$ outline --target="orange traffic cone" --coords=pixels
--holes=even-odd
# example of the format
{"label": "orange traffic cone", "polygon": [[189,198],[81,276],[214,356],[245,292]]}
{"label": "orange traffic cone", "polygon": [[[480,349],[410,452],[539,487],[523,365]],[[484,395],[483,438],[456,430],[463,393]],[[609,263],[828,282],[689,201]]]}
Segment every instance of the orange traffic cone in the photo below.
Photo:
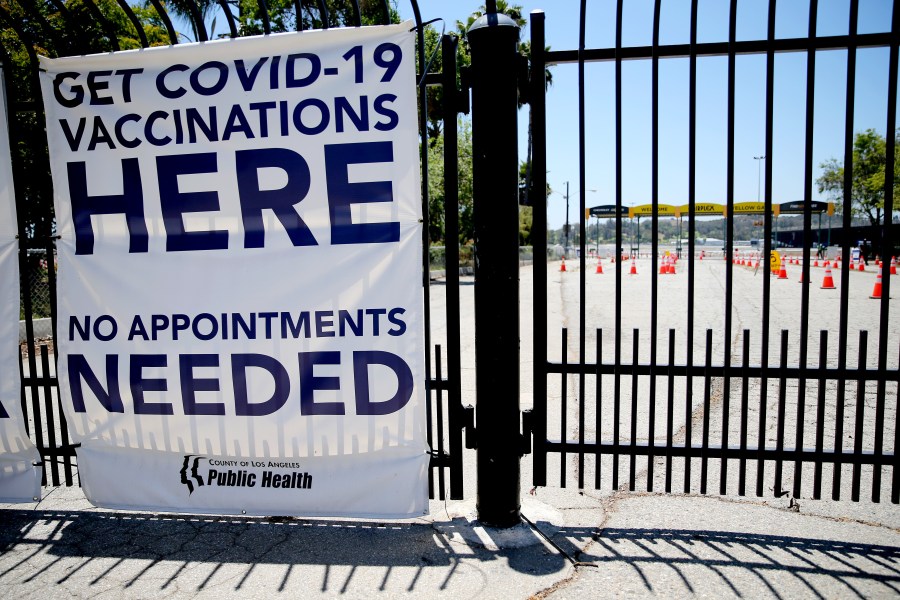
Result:
{"label": "orange traffic cone", "polygon": [[881,299],[882,295],[882,276],[880,270],[877,274],[872,294],[869,298],[876,299]]}
{"label": "orange traffic cone", "polygon": [[826,269],[821,289],[836,289],[834,283],[832,272],[830,266],[826,265]]}
{"label": "orange traffic cone", "polygon": [[565,263],[565,257],[562,257],[561,265],[559,271],[561,272],[565,272],[567,271]]}
{"label": "orange traffic cone", "polygon": [[855,265],[854,261],[850,260],[849,263],[849,270],[855,270]]}
{"label": "orange traffic cone", "polygon": [[668,259],[667,257],[663,257],[663,259],[660,264],[659,273],[660,275],[664,274],[668,274]]}
{"label": "orange traffic cone", "polygon": [[861,257],[858,262],[858,271],[863,272],[865,271],[865,263]]}
{"label": "orange traffic cone", "polygon": [[892,257],[890,265],[889,275],[895,275],[897,274],[896,263],[896,257]]}
{"label": "orange traffic cone", "polygon": [[598,256],[596,271],[596,274],[603,274],[602,261]]}
{"label": "orange traffic cone", "polygon": [[818,260],[818,258],[816,258],[812,266],[815,267],[819,267]]}
{"label": "orange traffic cone", "polygon": [[782,262],[778,276],[778,279],[788,279],[787,272],[786,274],[785,262]]}
{"label": "orange traffic cone", "polygon": [[631,267],[629,273],[631,275],[637,275],[635,260],[632,257],[632,262]]}
{"label": "orange traffic cone", "polygon": [[671,274],[676,274],[675,268],[675,264],[676,260],[672,259],[669,263],[668,268],[668,273]]}
{"label": "orange traffic cone", "polygon": [[803,278],[803,270],[801,267],[800,272],[800,277],[798,281],[799,283],[803,283],[804,279]]}

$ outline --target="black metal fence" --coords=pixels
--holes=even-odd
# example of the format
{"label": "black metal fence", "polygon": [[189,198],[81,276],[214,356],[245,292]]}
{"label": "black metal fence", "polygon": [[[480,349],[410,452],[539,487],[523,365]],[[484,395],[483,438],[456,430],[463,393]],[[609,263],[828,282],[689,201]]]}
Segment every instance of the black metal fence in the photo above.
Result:
{"label": "black metal fence", "polygon": [[[845,35],[817,35],[817,0],[810,0],[807,37],[785,39],[776,36],[776,1],[769,1],[765,39],[737,40],[737,0],[731,0],[727,42],[698,43],[698,0],[690,2],[690,43],[673,45],[660,44],[661,0],[654,0],[651,46],[623,46],[623,0],[615,2],[615,46],[606,48],[586,48],[587,2],[582,0],[577,49],[545,51],[545,14],[531,14],[534,232],[534,248],[546,247],[546,197],[547,155],[556,145],[545,93],[545,66],[571,64],[577,68],[580,215],[584,215],[587,180],[586,137],[610,136],[615,150],[600,158],[613,166],[616,213],[623,209],[623,106],[633,101],[623,89],[623,63],[642,60],[650,65],[650,146],[647,158],[653,209],[650,261],[623,262],[616,255],[602,276],[585,249],[586,222],[579,219],[581,250],[576,272],[559,273],[542,252],[534,252],[534,407],[525,424],[534,434],[534,485],[567,485],[574,476],[579,489],[585,486],[727,494],[784,496],[882,501],[888,489],[891,503],[900,501],[898,398],[900,341],[888,262],[893,253],[895,173],[888,167],[884,174],[882,224],[876,228],[875,252],[886,260],[877,275],[859,275],[850,260],[852,242],[846,235],[831,255],[838,284],[832,291],[811,281],[824,273],[808,243],[784,258],[793,274],[788,281],[768,272],[772,236],[773,166],[779,158],[774,142],[776,113],[774,76],[776,55],[801,52],[806,57],[803,225],[805,240],[811,240],[814,179],[815,88],[817,77],[843,77],[842,73],[816,73],[816,58],[828,50],[846,55],[844,111],[843,195],[839,202],[843,230],[851,229],[854,125],[858,51],[863,48],[889,48],[889,67],[879,74],[886,83],[886,165],[894,165],[900,11],[896,5],[884,32],[857,33],[859,0],[851,0]],[[738,258],[732,219],[727,221],[724,257],[703,256],[695,241],[697,180],[708,167],[698,157],[698,62],[714,56],[727,58],[727,140],[725,201],[730,215],[735,202],[736,69],[738,55],[765,56],[765,94],[764,203],[763,247],[749,267]],[[674,276],[665,269],[665,248],[659,235],[660,155],[660,64],[673,58],[688,61],[688,125],[683,147],[688,163],[686,198],[689,205],[686,254]],[[606,91],[615,100],[612,130],[586,127],[586,65],[611,62],[615,81]],[[548,288],[555,298],[575,286],[577,277],[578,306],[564,316],[575,323],[560,329],[549,310]],[[623,219],[615,219],[615,248],[624,248]]]}
{"label": "black metal fence", "polygon": [[[70,440],[59,398],[54,353],[56,306],[55,232],[43,113],[37,77],[37,54],[51,47],[56,57],[124,49],[122,40],[127,38],[136,47],[147,47],[154,43],[129,3],[86,0],[76,6],[56,0],[14,0],[0,6],[0,61],[8,95],[10,135],[15,171],[27,175],[15,181],[19,226],[22,315],[24,329],[21,402],[29,433],[43,458],[44,469],[43,485],[77,485],[76,445]],[[458,271],[447,270],[447,347],[431,346],[432,317],[429,288],[429,249],[428,228],[423,226],[424,257],[422,275],[426,306],[426,340],[427,438],[432,451],[429,485],[430,497],[460,499],[463,495],[462,462],[462,431],[465,424],[460,392]],[[387,0],[366,3],[370,12],[363,11],[358,0],[327,4],[321,0],[294,0],[292,8],[275,23],[265,2],[260,1],[255,12],[239,22],[230,2],[218,0],[218,6],[228,25],[228,38],[287,29],[297,30],[390,23],[394,15]],[[420,107],[427,106],[426,85],[445,85],[445,96],[452,98],[456,89],[455,69],[443,75],[423,73],[427,65],[422,19],[417,0],[410,0],[417,30],[417,88]],[[162,1],[152,0],[146,8],[165,35],[155,43],[178,44],[182,39]],[[187,12],[183,16],[197,42],[210,39],[200,6],[193,0],[178,3]],[[428,168],[427,142],[421,144],[423,212],[428,223]],[[447,145],[447,174],[456,172],[455,142]],[[35,319],[50,319],[51,335],[36,334]],[[447,264],[459,263],[459,249],[452,245],[444,250]],[[420,140],[428,141],[425,111],[421,108],[419,118]],[[458,216],[452,210],[446,216],[448,239],[458,239],[449,233]],[[455,133],[455,113],[446,116],[448,133]],[[340,10],[329,12],[327,6],[338,6]],[[132,29],[121,27],[125,18]],[[456,59],[444,61],[455,68]],[[446,204],[455,209],[456,201]]]}

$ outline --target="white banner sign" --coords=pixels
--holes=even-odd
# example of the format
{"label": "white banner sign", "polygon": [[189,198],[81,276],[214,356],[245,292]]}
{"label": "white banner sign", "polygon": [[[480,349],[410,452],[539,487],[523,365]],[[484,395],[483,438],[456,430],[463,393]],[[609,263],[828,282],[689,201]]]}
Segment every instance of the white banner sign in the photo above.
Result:
{"label": "white banner sign", "polygon": [[40,458],[36,449],[27,435],[20,402],[21,396],[20,362],[18,330],[20,299],[16,212],[7,121],[6,98],[3,73],[0,68],[0,502],[31,502],[39,499],[41,476]]}
{"label": "white banner sign", "polygon": [[60,390],[78,451],[79,474],[87,497],[99,506],[196,512],[381,517],[405,517],[427,513],[421,218],[413,35],[406,24],[266,36],[93,56],[42,60],[42,79],[58,220]]}

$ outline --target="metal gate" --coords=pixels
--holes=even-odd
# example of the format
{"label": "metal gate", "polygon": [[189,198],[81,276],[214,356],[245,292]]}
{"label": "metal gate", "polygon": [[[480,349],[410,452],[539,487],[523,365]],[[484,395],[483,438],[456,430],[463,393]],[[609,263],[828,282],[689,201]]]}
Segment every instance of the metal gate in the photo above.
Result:
{"label": "metal gate", "polygon": [[[878,227],[873,250],[884,262],[863,276],[851,262],[851,185],[858,55],[863,48],[889,48],[889,67],[880,74],[887,83],[887,108],[883,118],[887,165],[894,165],[900,11],[896,5],[884,32],[857,33],[860,2],[851,0],[846,34],[818,36],[817,1],[810,0],[807,37],[785,38],[776,36],[776,1],[769,1],[764,39],[737,39],[737,0],[731,0],[727,41],[698,43],[698,0],[690,2],[690,43],[660,44],[661,0],[653,2],[652,46],[623,46],[623,0],[590,10],[615,16],[615,47],[586,48],[587,2],[582,0],[577,48],[545,51],[545,14],[531,13],[531,102],[534,142],[531,194],[534,206],[534,405],[524,424],[533,434],[534,486],[573,484],[583,488],[763,495],[881,501],[890,489],[890,502],[900,502],[900,466],[898,462],[898,335],[889,264],[897,251],[893,171],[884,169],[884,219]],[[698,64],[710,57],[726,57],[727,112],[724,206],[728,217],[744,193],[735,187],[735,161],[754,151],[736,148],[736,73],[739,56],[765,56],[765,147],[760,154],[763,209],[760,245],[753,261],[754,252],[735,241],[734,218],[726,218],[723,246],[712,250],[697,243],[697,180],[706,167],[698,154]],[[564,272],[539,249],[547,247],[547,155],[558,143],[546,106],[545,67],[568,63],[577,67],[578,137],[578,245],[577,269]],[[816,61],[828,50],[846,55],[846,73],[827,73],[845,82],[843,133],[844,194],[837,201],[844,234],[838,248],[831,248],[829,264],[841,284],[831,291],[817,285],[824,272],[812,244],[819,241],[813,227],[815,100]],[[769,259],[773,246],[773,201],[787,200],[773,183],[773,167],[777,162],[775,87],[776,57],[799,52],[806,58],[803,196],[800,203],[803,228],[794,233],[800,247],[786,252],[790,268],[769,275]],[[687,136],[682,147],[688,162],[686,194],[687,239],[672,275],[659,229],[663,208],[660,145],[660,65],[675,60],[688,61]],[[623,172],[623,106],[633,101],[622,88],[625,61],[641,61],[650,65],[650,149],[646,161],[651,190],[650,243],[642,250],[628,248]],[[614,178],[606,183],[614,195],[615,250],[605,255],[597,245],[597,271],[588,245],[586,137],[611,136],[616,151],[601,158],[614,166]],[[614,81],[603,91],[615,98],[611,129],[588,129],[586,85],[591,64],[612,64]],[[577,309],[566,314],[575,329],[553,327],[547,311],[566,289],[574,290],[577,278]],[[854,316],[860,305],[875,316],[864,321]],[[674,317],[666,312],[675,297],[683,298]],[[749,297],[759,310],[742,320]],[[711,277],[722,285],[718,293],[704,287]],[[637,302],[645,309],[637,323],[631,306]],[[855,291],[861,286],[873,290],[873,300]],[[721,318],[708,321],[710,303]],[[646,283],[637,298],[634,291],[641,277]],[[788,285],[794,301],[784,301]]]}
{"label": "metal gate", "polygon": [[[21,400],[27,428],[44,462],[43,485],[78,485],[75,445],[70,439],[60,403],[55,365],[56,313],[55,230],[42,103],[39,96],[37,52],[48,46],[59,56],[121,50],[123,30],[134,47],[147,47],[154,43],[178,44],[180,39],[172,20],[160,0],[150,0],[151,17],[157,20],[160,39],[150,38],[128,2],[88,0],[74,6],[58,0],[18,0],[0,6],[0,59],[8,96],[10,134],[15,171],[25,175],[15,181],[19,229],[22,314],[24,329]],[[462,432],[465,416],[460,399],[458,269],[447,268],[446,324],[448,347],[432,346],[431,335],[433,316],[429,290],[429,250],[428,227],[423,227],[424,260],[422,274],[426,313],[427,440],[432,449],[429,476],[429,495],[433,498],[463,498]],[[296,30],[389,23],[395,16],[386,0],[368,3],[369,12],[362,11],[358,0],[346,0],[340,14],[330,14],[324,1],[294,0],[290,14]],[[416,23],[423,210],[428,224],[428,190],[426,106],[426,85],[448,85],[448,93],[456,88],[455,70],[445,76],[424,73],[430,63],[425,54],[424,27],[417,0],[410,0]],[[231,37],[287,30],[285,20],[273,20],[263,0],[249,22],[238,23],[228,1],[217,0]],[[192,0],[177,3],[197,42],[210,39],[199,4]],[[459,248],[451,244],[446,250],[446,265],[458,265]],[[446,117],[448,134],[456,134],[455,115]],[[458,222],[455,210],[446,215],[448,231]],[[24,65],[12,60],[19,49],[29,58]],[[455,168],[455,142],[445,160]]]}

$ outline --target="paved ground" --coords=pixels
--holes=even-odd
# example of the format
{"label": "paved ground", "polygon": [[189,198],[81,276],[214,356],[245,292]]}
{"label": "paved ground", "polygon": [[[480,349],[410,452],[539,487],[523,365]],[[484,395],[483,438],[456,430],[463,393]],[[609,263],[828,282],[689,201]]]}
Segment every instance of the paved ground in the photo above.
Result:
{"label": "paved ground", "polygon": [[[473,504],[432,502],[430,518],[398,523],[327,520],[178,516],[106,511],[90,508],[77,489],[52,488],[38,505],[0,505],[0,597],[227,598],[310,597],[587,598],[660,596],[675,597],[875,598],[900,596],[900,509],[890,503],[813,501],[806,485],[800,497],[739,496],[712,497],[612,490],[605,480],[601,490],[550,487],[531,490],[531,460],[523,459],[523,525],[510,532],[483,528],[474,520]],[[711,327],[720,338],[723,266],[710,264],[697,268],[698,327]],[[561,274],[551,265],[550,332],[577,325],[577,271]],[[762,276],[745,269],[734,275],[739,329],[756,329]],[[464,402],[474,402],[474,365],[471,279],[463,284]],[[684,271],[658,282],[669,311],[660,313],[660,330],[675,327],[680,340],[684,334],[678,298],[687,297]],[[859,329],[878,327],[878,303],[866,298],[875,276],[855,274],[851,297]],[[590,279],[590,329],[609,324],[611,272]],[[637,300],[626,304],[623,321],[644,330],[651,278],[640,275],[623,281]],[[531,404],[529,320],[522,317],[523,408]],[[784,327],[797,320],[791,315],[801,287],[791,280],[779,283],[777,303],[784,307]],[[551,482],[565,472],[570,486],[575,480],[577,460],[551,463]],[[466,454],[466,497],[475,498],[474,455]],[[523,312],[530,309],[531,268],[522,269]],[[647,461],[636,466],[636,489],[647,489]],[[896,422],[896,384],[888,392],[888,422]],[[721,405],[715,405],[711,431],[722,434]],[[822,327],[835,328],[833,311],[822,309]],[[436,309],[443,305],[443,285],[432,285]],[[890,324],[889,345],[900,347],[900,333]],[[559,377],[548,392],[557,400],[562,396]],[[594,410],[596,396],[585,394],[585,411]],[[684,465],[675,460],[672,476],[679,482]],[[441,342],[446,330],[436,321],[434,341]],[[569,358],[577,360],[578,346],[569,337]],[[719,340],[717,353],[741,348]],[[814,305],[827,308],[831,298],[817,296]],[[578,378],[569,378],[567,396],[575,393]],[[649,261],[638,264],[639,273],[648,273]],[[640,416],[648,415],[649,405],[641,405]],[[575,436],[571,427],[561,434]],[[675,427],[683,432],[684,418]]]}

